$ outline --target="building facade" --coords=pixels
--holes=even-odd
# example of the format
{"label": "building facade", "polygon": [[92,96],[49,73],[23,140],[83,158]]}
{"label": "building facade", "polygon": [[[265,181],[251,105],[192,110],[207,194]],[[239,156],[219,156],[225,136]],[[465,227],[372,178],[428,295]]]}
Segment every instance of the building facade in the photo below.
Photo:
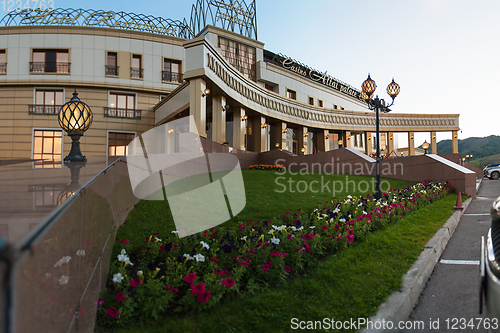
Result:
{"label": "building facade", "polygon": [[[35,159],[35,166],[58,167],[71,148],[71,140],[58,125],[57,115],[61,106],[70,99],[75,87],[81,99],[93,110],[93,124],[81,139],[82,150],[86,156],[127,156],[127,145],[134,137],[168,121],[190,115],[194,116],[199,134],[218,143],[240,149],[258,152],[281,149],[300,155],[348,147],[370,154],[375,152],[375,114],[367,108],[359,90],[337,79],[281,54],[265,50],[263,42],[257,41],[255,3],[198,0],[193,9],[190,23],[133,14],[82,10],[27,10],[9,14],[0,21],[0,159]],[[431,132],[430,151],[436,153],[436,131],[448,131],[453,142],[453,152],[458,152],[459,114],[414,114],[390,113],[380,115],[381,145],[386,155],[401,153],[395,143],[395,133],[407,132],[409,144],[405,154],[415,155],[414,132]]]}

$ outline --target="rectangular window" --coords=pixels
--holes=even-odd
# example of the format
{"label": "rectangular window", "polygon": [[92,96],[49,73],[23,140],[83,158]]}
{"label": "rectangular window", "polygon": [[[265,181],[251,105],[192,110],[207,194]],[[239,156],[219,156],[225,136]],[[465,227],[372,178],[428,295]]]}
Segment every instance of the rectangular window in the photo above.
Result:
{"label": "rectangular window", "polygon": [[256,81],[256,49],[253,47],[222,37],[219,37],[218,41],[218,45],[221,50],[223,57],[234,67],[244,75],[244,76],[253,81]]}
{"label": "rectangular window", "polygon": [[35,105],[30,105],[29,114],[58,114],[61,107],[64,103],[64,90],[55,90],[35,89]]}
{"label": "rectangular window", "polygon": [[265,85],[265,89],[270,90],[268,91],[273,91],[274,93],[274,87],[272,85],[266,84]]}
{"label": "rectangular window", "polygon": [[36,129],[38,130],[34,130],[33,137],[33,159],[41,160],[43,161],[34,161],[35,168],[44,168],[52,164],[53,165],[56,163],[61,163],[62,157],[62,149],[63,145],[62,136],[62,130],[40,130]]}
{"label": "rectangular window", "polygon": [[142,56],[140,55],[134,54],[132,57],[131,77],[132,78],[143,78],[142,60]]}
{"label": "rectangular window", "polygon": [[108,156],[127,156],[129,153],[128,148],[128,144],[134,139],[135,135],[134,133],[130,133],[108,132]]}
{"label": "rectangular window", "polygon": [[2,50],[0,50],[0,74],[6,74],[7,70],[7,69],[6,50],[4,49]]}
{"label": "rectangular window", "polygon": [[322,100],[318,100],[318,103],[319,107],[323,107],[323,101]]}
{"label": "rectangular window", "polygon": [[124,118],[141,119],[141,111],[136,109],[135,102],[136,96],[133,94],[109,93],[108,107],[105,110],[105,116],[111,117]]}
{"label": "rectangular window", "polygon": [[69,50],[53,50],[33,49],[32,60],[30,64],[30,73],[63,73],[68,74],[70,73]]}
{"label": "rectangular window", "polygon": [[107,58],[106,71],[106,75],[114,76],[118,76],[117,54],[116,52],[107,52]]}
{"label": "rectangular window", "polygon": [[290,90],[292,89],[287,89],[286,94],[286,95],[288,98],[296,100],[296,91]]}
{"label": "rectangular window", "polygon": [[310,105],[314,105],[314,98],[313,97],[309,97],[309,103]]}
{"label": "rectangular window", "polygon": [[181,61],[177,60],[169,59],[164,58],[164,62],[162,76],[162,80],[166,82],[172,82],[181,83],[183,82],[183,78],[181,66]]}

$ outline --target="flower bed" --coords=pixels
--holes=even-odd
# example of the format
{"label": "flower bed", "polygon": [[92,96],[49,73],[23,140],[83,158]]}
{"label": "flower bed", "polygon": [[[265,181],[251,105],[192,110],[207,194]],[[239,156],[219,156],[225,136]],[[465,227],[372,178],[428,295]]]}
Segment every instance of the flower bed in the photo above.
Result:
{"label": "flower bed", "polygon": [[285,169],[284,165],[280,164],[274,165],[256,164],[258,165],[253,165],[249,166],[249,169],[254,170],[267,170],[280,171],[284,171]]}
{"label": "flower bed", "polygon": [[400,190],[392,190],[384,195],[381,201],[375,201],[371,196],[351,197],[336,203],[319,203],[313,212],[307,213],[300,210],[294,213],[287,212],[281,217],[270,222],[264,221],[242,223],[234,228],[218,227],[187,237],[179,238],[180,231],[172,231],[171,235],[152,235],[146,239],[141,249],[136,253],[127,253],[130,244],[127,239],[120,241],[123,248],[111,264],[107,292],[100,304],[99,319],[102,324],[113,325],[157,319],[169,313],[182,313],[195,310],[203,310],[214,306],[225,296],[251,294],[258,290],[284,283],[289,279],[302,275],[316,261],[322,257],[336,253],[378,227],[394,222],[403,215],[443,196],[453,188],[446,184],[422,183]]}

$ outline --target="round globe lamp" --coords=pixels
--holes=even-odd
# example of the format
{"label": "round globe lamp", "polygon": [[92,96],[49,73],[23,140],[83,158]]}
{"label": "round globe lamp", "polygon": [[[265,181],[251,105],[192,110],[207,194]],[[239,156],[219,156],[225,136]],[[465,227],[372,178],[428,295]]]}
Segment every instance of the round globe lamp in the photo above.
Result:
{"label": "round globe lamp", "polygon": [[64,159],[64,162],[84,162],[88,159],[82,154],[80,147],[80,139],[90,127],[93,119],[93,115],[90,107],[79,99],[75,88],[72,98],[61,107],[58,116],[59,126],[72,138],[72,144],[70,152]]}

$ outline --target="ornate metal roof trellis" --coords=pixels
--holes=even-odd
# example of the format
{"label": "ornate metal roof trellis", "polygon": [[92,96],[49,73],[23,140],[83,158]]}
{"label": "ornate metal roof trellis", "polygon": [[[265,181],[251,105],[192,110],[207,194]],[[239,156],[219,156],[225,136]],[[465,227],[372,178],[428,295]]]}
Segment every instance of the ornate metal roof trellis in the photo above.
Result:
{"label": "ornate metal roof trellis", "polygon": [[196,35],[204,29],[209,24],[223,28],[257,40],[257,32],[256,5],[254,0],[248,5],[242,0],[198,0],[196,4],[192,6],[190,25],[191,31]]}
{"label": "ornate metal roof trellis", "polygon": [[110,28],[141,31],[183,38],[192,38],[194,35],[190,29],[185,19],[182,21],[162,18],[149,15],[131,13],[106,11],[101,10],[69,9],[58,8],[45,10],[37,9],[33,9],[8,12],[0,21],[0,26],[44,25],[71,26],[90,26]]}

